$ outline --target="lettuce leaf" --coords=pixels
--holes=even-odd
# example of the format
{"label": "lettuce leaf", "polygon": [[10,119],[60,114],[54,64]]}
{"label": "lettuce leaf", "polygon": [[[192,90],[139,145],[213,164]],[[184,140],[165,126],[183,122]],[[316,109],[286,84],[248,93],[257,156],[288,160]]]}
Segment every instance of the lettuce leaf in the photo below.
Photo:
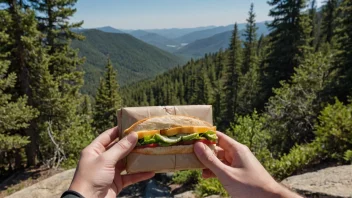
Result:
{"label": "lettuce leaf", "polygon": [[190,141],[195,140],[206,139],[211,141],[215,141],[218,139],[215,132],[213,131],[208,131],[204,133],[180,134],[175,136],[169,137],[158,134],[151,136],[146,136],[143,138],[138,140],[137,146],[145,145],[150,144],[157,143],[161,146],[168,146],[176,144],[183,141]]}

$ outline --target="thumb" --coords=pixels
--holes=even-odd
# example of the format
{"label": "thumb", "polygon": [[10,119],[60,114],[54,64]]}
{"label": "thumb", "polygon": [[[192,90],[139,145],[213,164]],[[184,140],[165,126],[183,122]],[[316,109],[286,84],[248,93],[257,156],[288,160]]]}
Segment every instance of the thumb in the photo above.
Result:
{"label": "thumb", "polygon": [[119,161],[125,157],[132,151],[136,144],[138,140],[137,134],[133,133],[131,133],[116,143],[109,149],[105,152],[102,154],[104,159],[109,159],[113,166]]}
{"label": "thumb", "polygon": [[207,146],[204,143],[198,142],[194,145],[194,151],[198,159],[209,169],[218,177],[220,178],[225,175],[226,171],[228,167],[224,164],[218,159],[213,151]]}

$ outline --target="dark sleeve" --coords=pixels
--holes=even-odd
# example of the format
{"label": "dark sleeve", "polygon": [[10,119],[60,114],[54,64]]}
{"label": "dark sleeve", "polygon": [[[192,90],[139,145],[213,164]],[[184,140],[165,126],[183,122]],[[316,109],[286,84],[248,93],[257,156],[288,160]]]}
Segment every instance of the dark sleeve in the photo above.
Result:
{"label": "dark sleeve", "polygon": [[62,195],[61,198],[84,198],[80,193],[70,190],[65,191]]}

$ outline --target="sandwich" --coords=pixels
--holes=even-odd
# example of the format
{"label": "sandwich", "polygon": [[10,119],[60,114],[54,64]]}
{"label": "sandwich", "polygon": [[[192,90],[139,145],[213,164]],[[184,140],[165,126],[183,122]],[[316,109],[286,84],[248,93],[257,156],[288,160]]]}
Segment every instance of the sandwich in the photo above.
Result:
{"label": "sandwich", "polygon": [[[125,135],[135,132],[138,136],[138,143],[127,159],[127,163],[126,168],[127,172],[141,172],[145,171],[164,172],[176,170],[193,169],[203,168],[203,166],[198,160],[193,151],[193,147],[196,142],[202,142],[210,147],[214,152],[217,141],[216,127],[207,122],[194,117],[175,115],[165,115],[167,116],[153,117],[144,119],[137,122],[123,132],[124,137]],[[133,165],[139,166],[139,170],[134,170]],[[138,161],[145,164],[142,169]],[[164,165],[161,163],[169,163]]]}

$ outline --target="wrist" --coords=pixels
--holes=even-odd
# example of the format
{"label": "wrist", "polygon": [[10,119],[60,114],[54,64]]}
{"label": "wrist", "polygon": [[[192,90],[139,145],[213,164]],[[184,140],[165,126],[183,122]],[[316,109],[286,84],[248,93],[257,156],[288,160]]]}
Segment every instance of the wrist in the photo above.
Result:
{"label": "wrist", "polygon": [[272,191],[274,195],[274,197],[281,198],[301,198],[303,197],[290,190],[284,186],[278,183],[277,184],[274,190]]}
{"label": "wrist", "polygon": [[76,192],[80,194],[84,197],[86,198],[95,197],[94,194],[93,192],[92,194],[92,187],[82,180],[78,179],[79,178],[74,178],[69,188],[69,190],[75,191]]}

